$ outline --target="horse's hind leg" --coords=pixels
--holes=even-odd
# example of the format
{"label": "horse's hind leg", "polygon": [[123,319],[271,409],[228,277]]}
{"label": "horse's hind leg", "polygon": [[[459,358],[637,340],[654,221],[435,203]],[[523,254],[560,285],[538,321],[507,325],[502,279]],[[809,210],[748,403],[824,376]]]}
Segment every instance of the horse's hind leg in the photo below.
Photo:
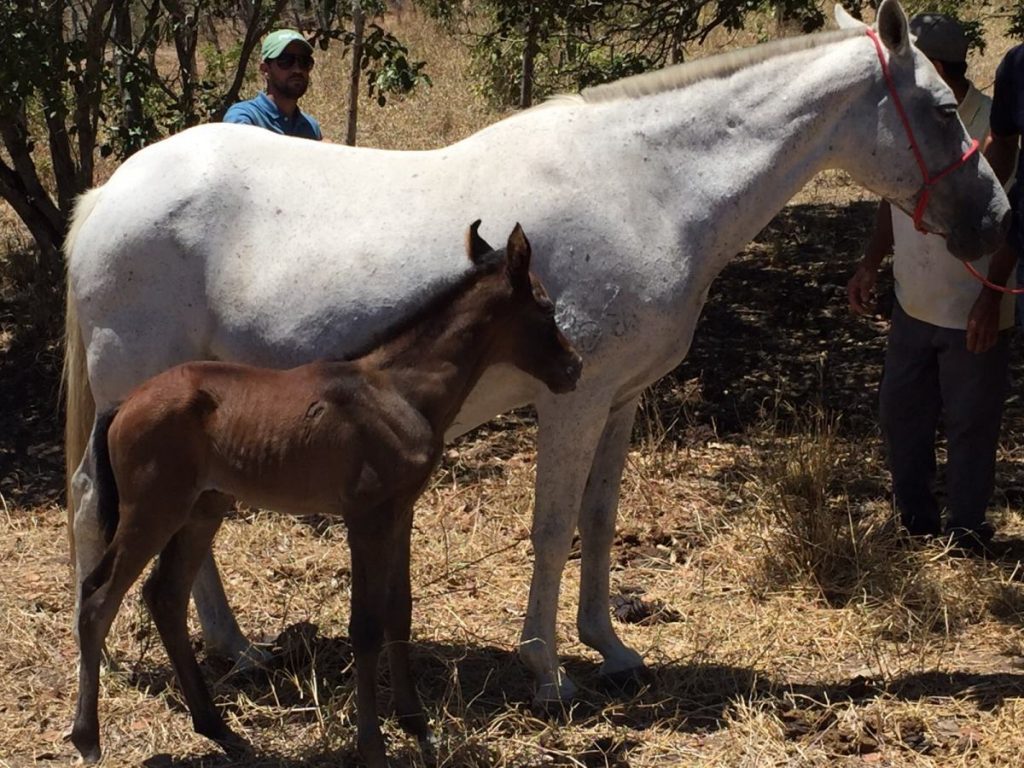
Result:
{"label": "horse's hind leg", "polygon": [[79,673],[79,691],[71,738],[86,763],[94,762],[100,758],[98,713],[99,667],[104,641],[125,594],[141,573],[146,564],[158,550],[163,541],[125,541],[123,536],[117,534],[96,567],[82,582],[77,623],[80,654]]}
{"label": "horse's hind leg", "polygon": [[423,748],[429,749],[433,748],[433,739],[423,707],[416,691],[409,664],[409,645],[411,630],[411,615],[412,605],[410,579],[410,541],[412,518],[412,510],[410,509],[398,532],[385,621],[385,637],[387,641],[394,711],[403,730],[418,738]]}
{"label": "horse's hind leg", "polygon": [[[208,654],[227,658],[235,662],[235,669],[241,671],[257,666],[269,658],[269,653],[258,648],[247,639],[240,629],[228,602],[212,551],[208,548],[192,586],[192,593]],[[204,515],[225,514],[234,502],[230,497],[214,493],[204,493],[196,503],[194,513]]]}
{"label": "horse's hind leg", "polygon": [[195,731],[215,741],[227,751],[246,750],[247,743],[232,732],[224,722],[205,684],[189,640],[187,625],[187,609],[191,585],[220,525],[220,516],[193,516],[189,523],[176,533],[163,550],[152,573],[144,585],[143,595],[168,654],[190,711]]}
{"label": "horse's hind leg", "polygon": [[98,501],[91,439],[80,463],[73,475],[70,486],[74,510],[73,528],[75,544],[74,552],[75,560],[74,566],[76,579],[75,592],[75,610],[73,628],[77,638],[79,630],[83,583],[97,568],[107,548],[98,518]]}
{"label": "horse's hind leg", "polygon": [[613,541],[621,481],[637,406],[638,398],[632,399],[612,410],[603,433],[590,471],[579,519],[582,553],[579,605],[577,623],[581,641],[598,651],[604,659],[600,673],[621,685],[641,676],[644,665],[642,657],[619,639],[611,623],[609,608],[610,549]]}

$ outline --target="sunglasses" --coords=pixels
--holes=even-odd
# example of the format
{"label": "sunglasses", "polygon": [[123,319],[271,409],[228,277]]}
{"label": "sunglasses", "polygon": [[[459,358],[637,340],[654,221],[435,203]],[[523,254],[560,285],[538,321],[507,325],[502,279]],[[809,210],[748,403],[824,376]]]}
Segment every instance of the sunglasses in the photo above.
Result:
{"label": "sunglasses", "polygon": [[287,70],[291,70],[296,63],[304,70],[308,72],[314,67],[314,59],[312,55],[306,54],[296,54],[284,53],[272,60],[282,69]]}

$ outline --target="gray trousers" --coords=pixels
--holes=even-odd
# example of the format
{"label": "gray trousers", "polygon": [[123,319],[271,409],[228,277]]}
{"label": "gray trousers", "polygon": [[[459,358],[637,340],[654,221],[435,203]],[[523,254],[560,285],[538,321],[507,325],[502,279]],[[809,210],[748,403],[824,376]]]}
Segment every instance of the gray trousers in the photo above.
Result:
{"label": "gray trousers", "polygon": [[936,438],[941,413],[947,439],[946,493],[948,504],[946,529],[961,528],[979,532],[985,525],[985,513],[993,490],[995,458],[1003,407],[1008,387],[1009,346],[1012,329],[1000,332],[997,344],[985,353],[975,354],[966,350],[966,331],[936,327],[908,316],[895,302],[880,391],[880,417],[897,506],[904,526],[913,534],[940,534],[940,512],[933,490],[936,468]]}

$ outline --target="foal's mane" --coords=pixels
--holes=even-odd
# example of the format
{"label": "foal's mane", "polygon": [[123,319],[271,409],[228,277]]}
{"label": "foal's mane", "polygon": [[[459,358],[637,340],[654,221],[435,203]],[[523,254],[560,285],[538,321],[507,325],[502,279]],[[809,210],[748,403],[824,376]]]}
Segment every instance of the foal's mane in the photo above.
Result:
{"label": "foal's mane", "polygon": [[796,52],[822,47],[836,42],[864,35],[863,28],[853,28],[828,31],[773,41],[693,61],[670,66],[662,69],[627,77],[608,83],[583,89],[579,94],[566,94],[553,97],[550,102],[598,103],[637,98],[666,91],[681,89],[705,80],[726,77],[738,71],[773,58]]}
{"label": "foal's mane", "polygon": [[447,279],[438,280],[427,287],[424,291],[424,297],[420,302],[392,324],[373,336],[364,344],[343,356],[342,361],[352,361],[367,355],[404,334],[430,316],[436,314],[485,277],[493,274],[505,266],[506,248],[501,248],[482,255],[476,262],[467,261],[470,265],[470,269]]}

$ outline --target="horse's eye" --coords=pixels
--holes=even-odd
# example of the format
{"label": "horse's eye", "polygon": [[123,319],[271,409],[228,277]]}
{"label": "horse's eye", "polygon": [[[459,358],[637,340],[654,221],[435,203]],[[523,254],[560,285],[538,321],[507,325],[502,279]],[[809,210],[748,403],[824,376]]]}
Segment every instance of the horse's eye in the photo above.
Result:
{"label": "horse's eye", "polygon": [[940,104],[936,108],[942,118],[947,119],[954,118],[957,114],[957,106],[954,104]]}

